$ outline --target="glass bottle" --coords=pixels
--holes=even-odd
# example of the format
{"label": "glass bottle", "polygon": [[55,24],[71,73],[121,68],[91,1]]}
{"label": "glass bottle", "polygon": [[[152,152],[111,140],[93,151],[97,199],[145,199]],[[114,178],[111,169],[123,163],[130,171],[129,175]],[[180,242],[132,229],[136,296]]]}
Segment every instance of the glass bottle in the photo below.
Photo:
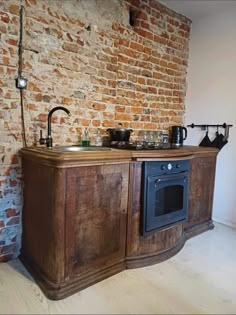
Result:
{"label": "glass bottle", "polygon": [[96,135],[95,142],[95,146],[102,146],[102,138],[100,132],[100,131],[98,128]]}
{"label": "glass bottle", "polygon": [[85,128],[84,133],[82,139],[82,146],[86,146],[86,147],[90,145],[89,133],[87,128]]}

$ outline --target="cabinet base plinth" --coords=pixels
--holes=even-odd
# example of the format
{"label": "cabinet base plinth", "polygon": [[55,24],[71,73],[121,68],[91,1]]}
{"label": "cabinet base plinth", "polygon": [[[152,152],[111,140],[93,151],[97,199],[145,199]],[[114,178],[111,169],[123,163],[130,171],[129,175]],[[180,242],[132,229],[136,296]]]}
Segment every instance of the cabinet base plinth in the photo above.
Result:
{"label": "cabinet base plinth", "polygon": [[185,232],[187,239],[189,239],[197,235],[212,229],[214,228],[214,225],[212,220],[208,220],[185,228]]}
{"label": "cabinet base plinth", "polygon": [[129,269],[142,267],[151,265],[159,263],[164,261],[170,258],[179,252],[183,247],[187,238],[183,234],[181,238],[175,246],[165,251],[154,254],[134,256],[127,256],[126,259],[126,268]]}
{"label": "cabinet base plinth", "polygon": [[22,255],[19,258],[27,269],[31,274],[36,282],[47,297],[52,300],[58,300],[63,299],[84,289],[92,285],[112,276],[124,270],[125,268],[125,262],[121,261],[116,264],[100,270],[92,272],[88,272],[85,274],[72,275],[68,280],[57,283],[53,282],[40,273],[33,265],[33,264],[29,262],[27,258]]}
{"label": "cabinet base plinth", "polygon": [[52,300],[60,300],[78,292],[79,291],[118,273],[126,269],[132,269],[151,265],[162,262],[170,258],[179,252],[182,248],[187,240],[197,235],[214,228],[213,220],[209,220],[198,224],[185,228],[183,235],[175,246],[163,252],[148,254],[150,255],[128,256],[124,257],[124,259],[117,261],[114,265],[97,270],[79,274],[73,274],[68,280],[56,283],[45,277],[29,259],[22,254],[19,258],[32,275],[39,286],[47,297]]}

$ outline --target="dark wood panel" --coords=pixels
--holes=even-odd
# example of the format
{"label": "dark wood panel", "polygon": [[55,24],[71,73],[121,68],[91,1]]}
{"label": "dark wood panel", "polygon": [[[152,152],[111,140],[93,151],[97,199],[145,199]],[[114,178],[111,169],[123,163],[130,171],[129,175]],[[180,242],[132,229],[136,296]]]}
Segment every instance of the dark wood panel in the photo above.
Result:
{"label": "dark wood panel", "polygon": [[64,171],[42,165],[38,163],[27,160],[23,160],[24,182],[24,206],[22,214],[22,223],[23,227],[22,242],[22,255],[26,257],[38,269],[50,280],[58,282],[64,278],[64,218],[65,220],[64,206],[65,186],[64,188],[65,176]]}
{"label": "dark wood panel", "polygon": [[185,228],[189,228],[191,226],[211,219],[212,215],[212,208],[214,189],[215,174],[216,158],[215,156],[200,156],[202,157],[197,157],[191,160],[190,167],[189,193],[188,214],[188,219],[185,224]]}
{"label": "dark wood panel", "polygon": [[69,210],[69,214],[67,218],[67,249],[69,273],[78,272],[86,272],[92,268],[101,268],[101,266],[114,264],[116,260],[125,257],[126,227],[129,164],[121,164],[119,165],[110,165],[83,167],[67,170],[67,187],[66,206]]}

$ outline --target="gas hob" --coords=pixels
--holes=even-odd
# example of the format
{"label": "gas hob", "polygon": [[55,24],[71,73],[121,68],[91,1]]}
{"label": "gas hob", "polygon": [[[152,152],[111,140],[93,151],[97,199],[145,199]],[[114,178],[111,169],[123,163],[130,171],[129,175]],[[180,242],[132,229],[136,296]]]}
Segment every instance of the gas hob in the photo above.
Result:
{"label": "gas hob", "polygon": [[152,150],[171,149],[176,149],[176,147],[174,147],[169,143],[159,143],[142,141],[132,142],[117,141],[113,141],[110,143],[110,147],[119,149],[138,150]]}

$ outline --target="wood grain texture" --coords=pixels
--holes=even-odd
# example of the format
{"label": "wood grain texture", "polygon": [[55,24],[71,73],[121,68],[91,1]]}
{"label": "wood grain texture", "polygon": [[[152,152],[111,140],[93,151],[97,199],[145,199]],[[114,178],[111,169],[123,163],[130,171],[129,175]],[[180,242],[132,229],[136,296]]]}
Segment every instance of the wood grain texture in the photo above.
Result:
{"label": "wood grain texture", "polygon": [[65,175],[63,170],[56,170],[55,168],[47,167],[31,161],[23,159],[24,181],[24,205],[22,217],[23,230],[22,239],[22,255],[28,258],[35,267],[51,281],[60,282],[64,277],[64,241],[65,237],[64,232],[65,212],[64,206],[65,190]]}
{"label": "wood grain texture", "polygon": [[129,164],[108,165],[100,166],[82,167],[75,169],[68,169],[66,177],[67,185],[66,207],[68,212],[66,227],[67,239],[67,264],[70,274],[82,272],[86,272],[91,269],[96,270],[102,266],[115,264],[117,260],[124,259],[125,255],[126,231],[128,191],[128,184]]}
{"label": "wood grain texture", "polygon": [[88,165],[99,164],[97,163],[105,164],[103,163],[109,164],[114,163],[114,165],[118,161],[126,163],[132,160],[139,160],[137,159],[146,160],[171,159],[181,157],[179,158],[187,157],[192,158],[195,156],[207,156],[216,156],[219,150],[215,148],[200,147],[192,146],[184,146],[177,149],[151,150],[125,150],[113,149],[113,147],[110,151],[78,152],[57,152],[47,148],[43,147],[29,147],[21,149],[20,153],[25,157],[32,160],[39,161],[40,163],[59,168],[76,167],[80,164]]}
{"label": "wood grain texture", "polygon": [[190,172],[189,187],[188,210],[188,218],[186,223],[184,224],[185,228],[189,228],[193,225],[201,223],[205,221],[211,220],[212,214],[212,207],[214,190],[215,172],[216,160],[216,156],[208,156],[202,157],[203,156],[194,158],[190,162]]}

